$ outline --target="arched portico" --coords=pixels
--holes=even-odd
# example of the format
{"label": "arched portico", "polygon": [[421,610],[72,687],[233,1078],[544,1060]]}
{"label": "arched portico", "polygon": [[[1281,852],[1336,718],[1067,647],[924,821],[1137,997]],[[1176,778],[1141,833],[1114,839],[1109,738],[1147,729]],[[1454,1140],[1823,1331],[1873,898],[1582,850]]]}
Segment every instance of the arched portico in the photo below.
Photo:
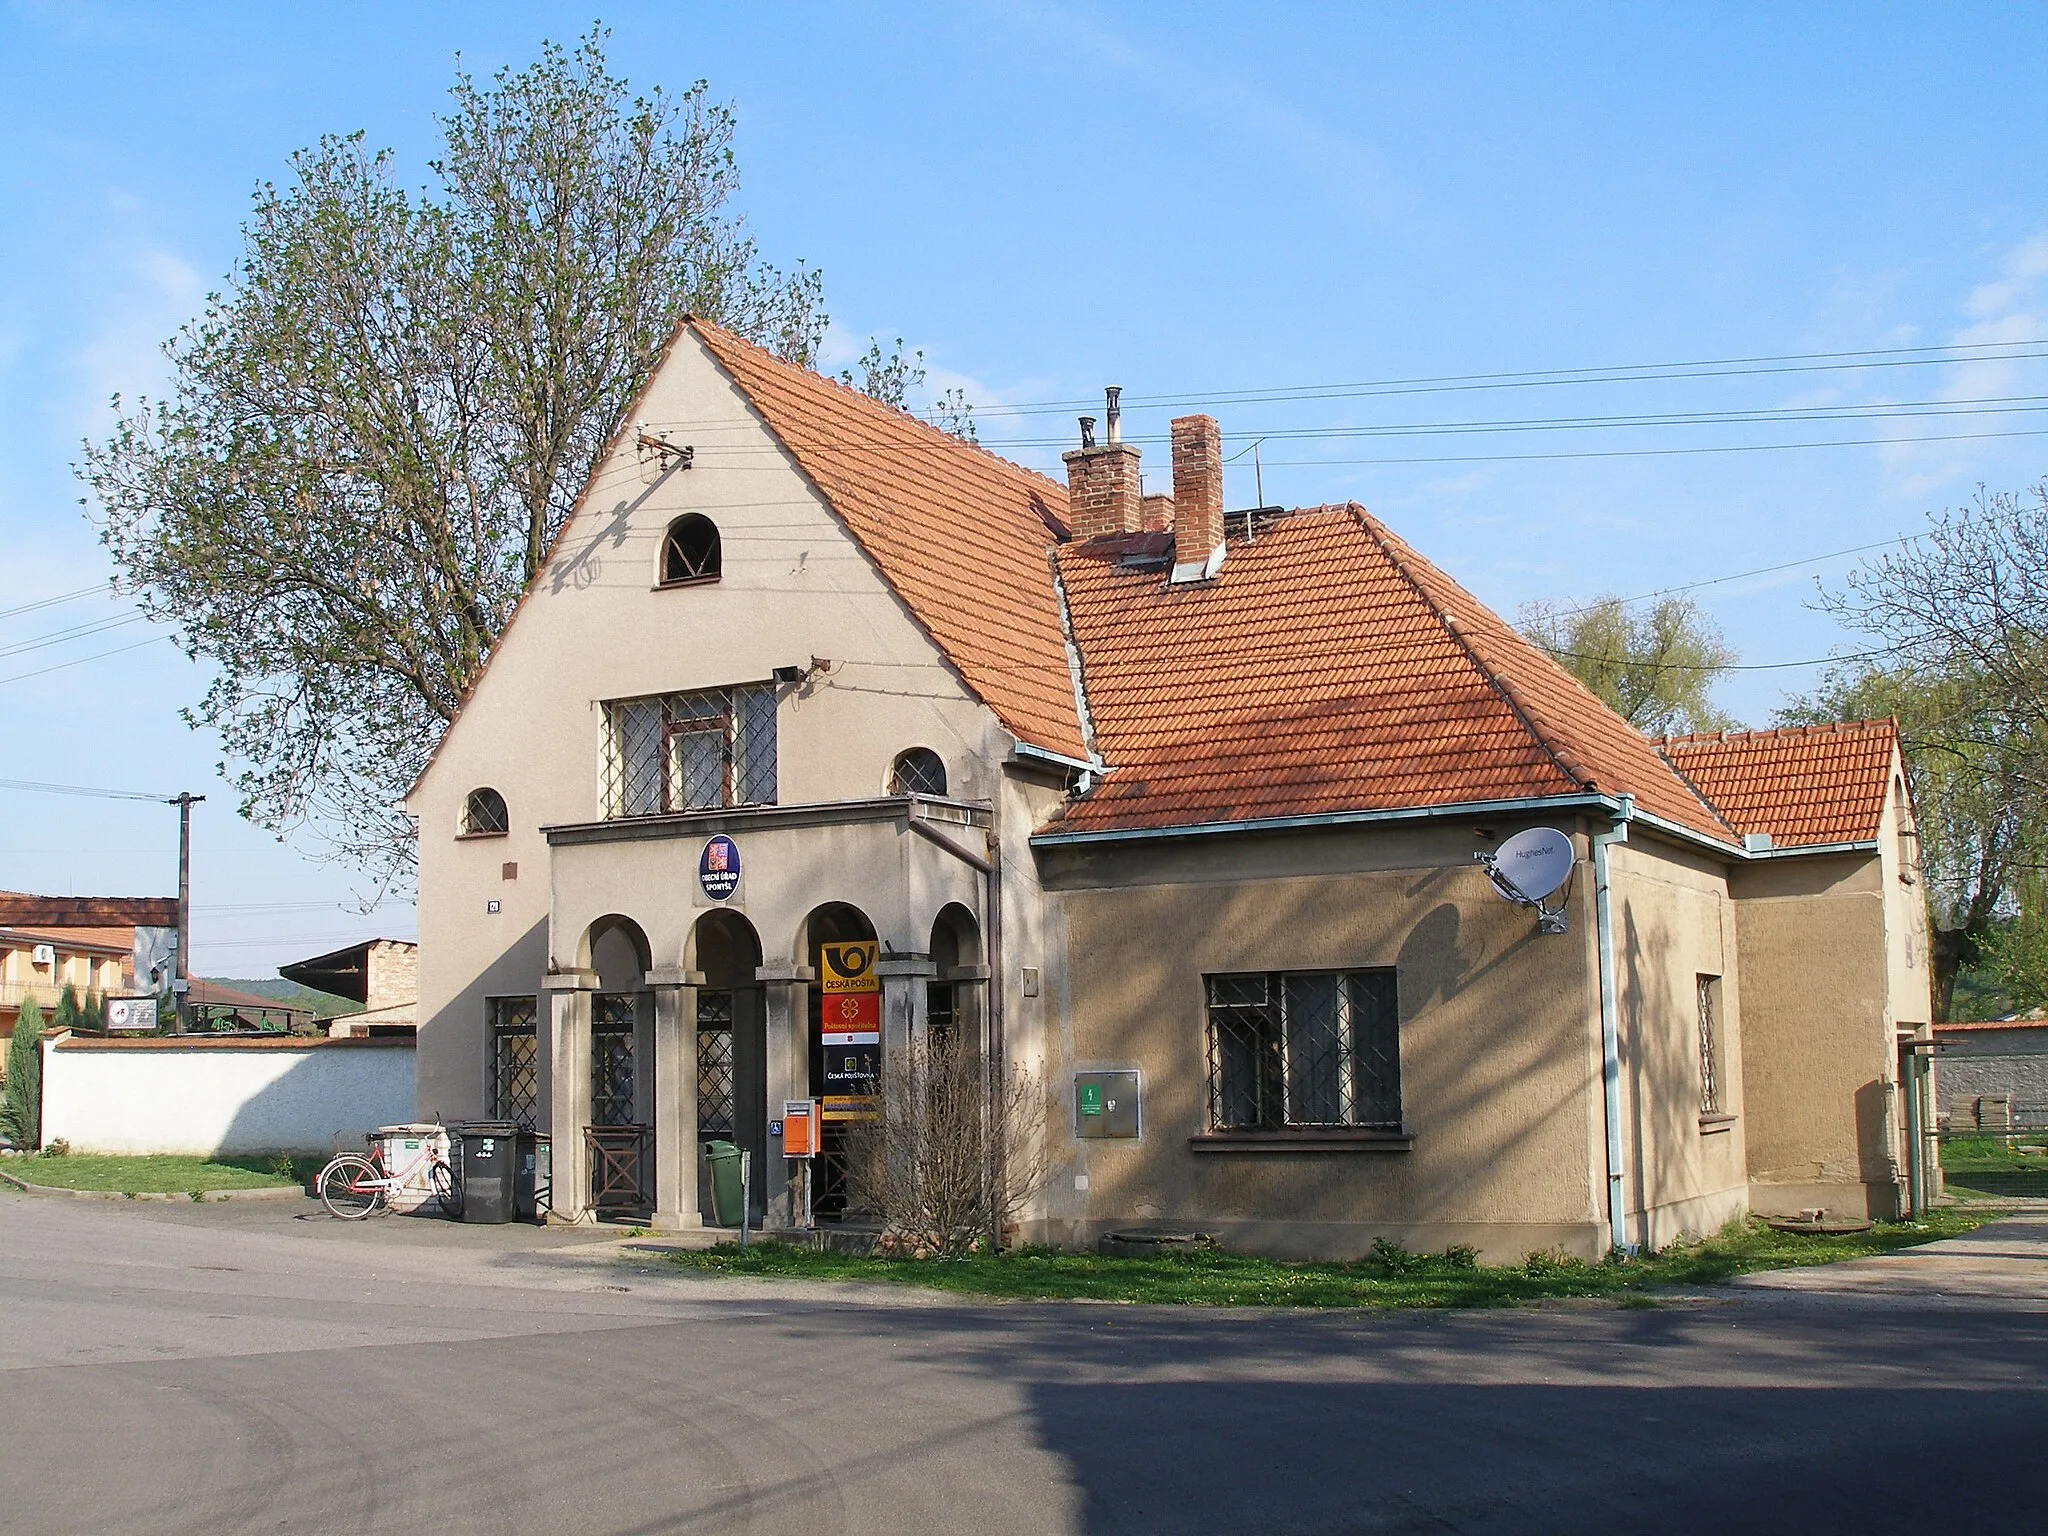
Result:
{"label": "arched portico", "polygon": [[573,968],[544,978],[543,986],[550,999],[547,1059],[554,1211],[576,1217],[610,1206],[636,1206],[645,1180],[643,1142],[653,1097],[647,1067],[653,1053],[654,1018],[647,986],[649,946],[645,930],[632,918],[613,912],[593,920],[576,936]]}

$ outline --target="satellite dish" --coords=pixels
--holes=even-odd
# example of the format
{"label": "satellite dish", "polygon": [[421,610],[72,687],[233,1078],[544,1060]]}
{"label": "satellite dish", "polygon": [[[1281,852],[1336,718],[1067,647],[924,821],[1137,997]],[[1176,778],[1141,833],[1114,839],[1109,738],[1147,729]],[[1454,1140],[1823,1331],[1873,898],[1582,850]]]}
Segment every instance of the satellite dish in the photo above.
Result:
{"label": "satellite dish", "polygon": [[1552,828],[1534,828],[1518,833],[1499,846],[1487,864],[1487,875],[1503,896],[1510,900],[1533,904],[1557,890],[1571,877],[1576,853],[1568,836]]}

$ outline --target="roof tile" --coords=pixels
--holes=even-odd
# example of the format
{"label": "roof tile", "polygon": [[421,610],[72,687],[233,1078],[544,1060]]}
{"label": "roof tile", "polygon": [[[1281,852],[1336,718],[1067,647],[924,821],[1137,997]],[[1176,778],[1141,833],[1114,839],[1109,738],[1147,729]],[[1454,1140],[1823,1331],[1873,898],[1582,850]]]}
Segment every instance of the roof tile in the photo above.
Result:
{"label": "roof tile", "polygon": [[1896,723],[1886,719],[1751,731],[1734,731],[1667,738],[1656,744],[1664,754],[1739,833],[1767,833],[1777,848],[1871,841],[1879,835],[1897,739]]}

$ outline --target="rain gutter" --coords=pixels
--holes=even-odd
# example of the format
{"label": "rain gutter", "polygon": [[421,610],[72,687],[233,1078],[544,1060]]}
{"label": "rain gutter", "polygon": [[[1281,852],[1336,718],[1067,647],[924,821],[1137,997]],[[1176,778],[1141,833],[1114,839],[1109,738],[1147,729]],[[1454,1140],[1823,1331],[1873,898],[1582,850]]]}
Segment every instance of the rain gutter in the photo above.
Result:
{"label": "rain gutter", "polygon": [[1628,842],[1630,822],[1636,819],[1633,796],[1621,795],[1609,830],[1589,836],[1593,863],[1602,1058],[1608,1220],[1611,1249],[1633,1254],[1637,1249],[1627,1238],[1619,1066],[1617,984],[1612,921],[1609,846]]}

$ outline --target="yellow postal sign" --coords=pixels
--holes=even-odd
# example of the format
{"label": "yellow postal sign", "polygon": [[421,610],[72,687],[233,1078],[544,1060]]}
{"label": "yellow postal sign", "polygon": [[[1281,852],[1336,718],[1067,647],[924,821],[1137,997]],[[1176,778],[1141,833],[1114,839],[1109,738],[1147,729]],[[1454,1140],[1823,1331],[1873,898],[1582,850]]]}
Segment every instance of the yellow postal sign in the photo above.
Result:
{"label": "yellow postal sign", "polygon": [[820,990],[825,995],[874,992],[879,990],[879,980],[874,971],[878,948],[878,941],[842,942],[821,945]]}

